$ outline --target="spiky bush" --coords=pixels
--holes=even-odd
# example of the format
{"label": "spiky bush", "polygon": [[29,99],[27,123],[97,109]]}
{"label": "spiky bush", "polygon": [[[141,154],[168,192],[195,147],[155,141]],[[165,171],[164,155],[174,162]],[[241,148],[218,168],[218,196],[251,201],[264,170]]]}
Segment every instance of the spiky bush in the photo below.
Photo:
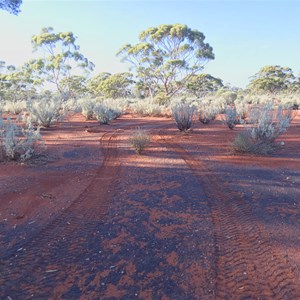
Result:
{"label": "spiky bush", "polygon": [[150,135],[142,129],[138,128],[132,135],[129,140],[130,143],[134,149],[135,149],[136,153],[140,155],[148,144],[149,144],[150,140]]}
{"label": "spiky bush", "polygon": [[13,121],[10,117],[7,117],[6,120],[0,115],[0,152],[2,159],[13,160],[20,160],[24,161],[30,159],[37,151],[40,147],[44,145],[40,133],[39,128],[35,129],[32,125],[28,120],[26,126],[22,126],[22,124],[19,124],[17,120]]}
{"label": "spiky bush", "polygon": [[29,101],[27,105],[27,111],[29,112],[32,122],[38,125],[45,127],[50,127],[51,124],[63,118],[62,101],[61,97],[53,96],[41,96],[40,98]]}
{"label": "spiky bush", "polygon": [[185,132],[189,129],[191,128],[194,115],[196,111],[196,110],[195,106],[191,106],[190,104],[184,103],[179,103],[172,108],[172,114],[178,129]]}
{"label": "spiky bush", "polygon": [[255,108],[250,111],[250,120],[249,124],[245,124],[244,131],[237,136],[233,144],[233,148],[235,152],[239,152],[259,154],[267,154],[273,151],[279,145],[275,143],[276,138],[281,134],[285,132],[290,125],[291,119],[291,109],[286,109],[281,105],[275,108],[273,104],[269,103],[259,108]]}

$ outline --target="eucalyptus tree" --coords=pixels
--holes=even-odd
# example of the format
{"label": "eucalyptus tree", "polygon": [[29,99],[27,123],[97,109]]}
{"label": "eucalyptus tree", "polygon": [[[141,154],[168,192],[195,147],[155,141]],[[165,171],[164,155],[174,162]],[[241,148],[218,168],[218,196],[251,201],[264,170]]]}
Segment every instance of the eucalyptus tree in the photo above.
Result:
{"label": "eucalyptus tree", "polygon": [[209,74],[198,74],[190,77],[190,78],[186,85],[186,89],[187,93],[191,94],[199,98],[206,95],[207,93],[216,91],[223,87],[224,87],[222,80],[213,76]]}
{"label": "eucalyptus tree", "polygon": [[15,102],[21,100],[25,100],[36,92],[34,76],[32,74],[31,69],[27,69],[25,65],[19,68],[12,65],[7,65],[4,61],[0,61],[0,99]]}
{"label": "eucalyptus tree", "polygon": [[204,34],[197,30],[193,30],[185,25],[179,24],[161,25],[157,27],[152,27],[140,33],[139,38],[139,43],[134,45],[128,44],[122,47],[117,54],[125,62],[129,62],[136,71],[138,78],[141,82],[148,90],[152,97],[156,92],[163,91],[166,97],[171,97],[182,90],[190,78],[201,71],[206,63],[210,60],[214,59],[213,49],[209,44],[204,42],[205,38]]}
{"label": "eucalyptus tree", "polygon": [[17,15],[20,11],[20,7],[22,3],[22,0],[0,0],[0,9],[2,9],[8,11],[9,13]]}
{"label": "eucalyptus tree", "polygon": [[93,70],[94,64],[90,61],[80,52],[80,48],[76,43],[76,38],[73,32],[61,32],[55,33],[52,27],[48,27],[42,29],[40,34],[33,36],[31,41],[33,46],[34,51],[42,50],[43,58],[32,59],[29,63],[32,69],[39,75],[43,82],[54,84],[58,92],[66,99],[68,95],[63,94],[66,81],[71,80],[72,76],[72,71],[75,69],[81,69],[86,76],[89,72]]}
{"label": "eucalyptus tree", "polygon": [[110,98],[124,98],[132,95],[132,86],[134,82],[133,79],[133,74],[127,72],[112,74],[104,72],[106,73],[101,73],[92,78],[91,79],[88,85],[88,88],[91,95],[96,96],[104,96]]}
{"label": "eucalyptus tree", "polygon": [[60,85],[62,90],[65,97],[66,98],[70,98],[77,99],[83,97],[87,94],[88,90],[87,85],[87,79],[85,76],[73,75],[72,76],[63,78],[60,82]]}
{"label": "eucalyptus tree", "polygon": [[265,93],[265,92],[275,94],[281,91],[288,89],[289,85],[290,85],[294,82],[295,78],[291,69],[287,67],[282,67],[278,65],[270,66],[266,66],[260,69],[258,73],[253,76],[248,87],[251,91]]}

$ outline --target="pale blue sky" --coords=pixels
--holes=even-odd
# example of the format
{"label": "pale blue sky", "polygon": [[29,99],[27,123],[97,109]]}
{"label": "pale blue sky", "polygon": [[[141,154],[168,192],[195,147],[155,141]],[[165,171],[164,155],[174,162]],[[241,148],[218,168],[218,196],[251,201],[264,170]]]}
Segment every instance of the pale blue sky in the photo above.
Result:
{"label": "pale blue sky", "polygon": [[173,1],[169,0],[161,1],[124,1],[53,0],[23,0],[20,14],[16,17],[0,9],[0,60],[4,60],[9,64],[20,65],[32,57],[30,40],[33,34],[38,34],[42,27],[52,26],[57,31],[73,31],[78,38],[77,42],[80,46],[82,53],[88,57],[96,66],[94,73],[103,72],[109,72],[114,73],[128,70],[128,66],[122,63],[114,54],[126,43],[136,43],[140,32],[145,29],[162,24],[182,23],[205,34],[207,42],[213,47],[216,58],[207,64],[203,72],[209,73],[234,86],[245,87],[249,81],[249,77],[253,75],[263,66],[273,64],[291,67],[298,77],[300,69],[300,1],[247,1],[243,0],[229,1]]}

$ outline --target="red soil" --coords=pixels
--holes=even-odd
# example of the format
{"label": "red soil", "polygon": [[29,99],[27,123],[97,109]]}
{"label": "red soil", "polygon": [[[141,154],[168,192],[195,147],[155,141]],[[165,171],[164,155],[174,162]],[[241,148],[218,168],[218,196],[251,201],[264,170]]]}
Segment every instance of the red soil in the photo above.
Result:
{"label": "red soil", "polygon": [[[286,144],[272,156],[231,155],[230,143],[242,127],[230,131],[218,120],[206,125],[196,122],[191,133],[181,134],[169,118],[136,118],[126,115],[108,125],[99,125],[94,121],[85,121],[81,115],[73,115],[66,120],[42,132],[47,148],[42,156],[24,164],[11,162],[0,163],[0,299],[80,299],[300,299],[300,146],[300,114],[298,113],[287,133],[278,138]],[[128,142],[128,138],[137,126],[152,132],[152,142],[141,157],[135,154]]]}

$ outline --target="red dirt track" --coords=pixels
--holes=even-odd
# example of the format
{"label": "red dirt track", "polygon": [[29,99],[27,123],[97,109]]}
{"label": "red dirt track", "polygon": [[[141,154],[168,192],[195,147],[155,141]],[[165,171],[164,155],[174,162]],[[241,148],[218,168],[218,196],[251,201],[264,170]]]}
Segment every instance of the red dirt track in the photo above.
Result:
{"label": "red dirt track", "polygon": [[[85,121],[81,115],[75,114],[42,133],[47,145],[44,155],[24,164],[9,162],[0,164],[0,300],[13,299],[240,299],[300,299],[300,112],[287,132],[278,139],[286,144],[275,153],[269,157],[237,156],[231,154],[229,144],[242,127],[230,130],[216,120],[211,124],[206,125],[196,122],[192,131],[185,135],[177,130],[171,119],[163,118],[137,118],[126,115],[108,125],[99,125],[94,121]],[[138,126],[151,133],[152,139],[150,145],[141,156],[137,155],[129,145],[128,138]]]}

